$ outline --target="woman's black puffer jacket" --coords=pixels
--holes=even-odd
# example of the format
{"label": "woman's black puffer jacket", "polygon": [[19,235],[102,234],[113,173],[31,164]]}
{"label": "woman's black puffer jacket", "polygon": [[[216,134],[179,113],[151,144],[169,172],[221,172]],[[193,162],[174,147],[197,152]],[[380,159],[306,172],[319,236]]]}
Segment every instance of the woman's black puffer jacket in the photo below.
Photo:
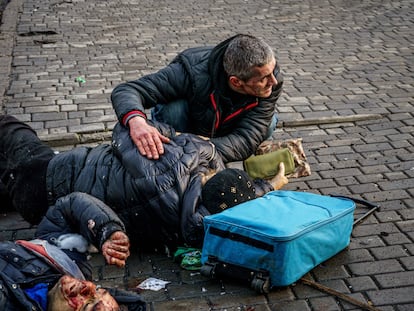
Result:
{"label": "woman's black puffer jacket", "polygon": [[157,128],[165,135],[171,138],[171,143],[164,145],[166,153],[157,160],[150,160],[140,154],[130,138],[128,129],[118,124],[114,129],[112,145],[101,145],[97,147],[81,147],[56,155],[49,164],[47,174],[47,185],[50,202],[54,202],[57,198],[75,191],[88,193],[100,199],[113,209],[124,223],[131,241],[142,247],[164,244],[174,247],[177,243],[200,246],[203,235],[203,216],[208,214],[207,210],[199,204],[201,188],[200,172],[204,172],[210,168],[221,170],[225,167],[222,160],[216,152],[213,144],[191,134],[175,135],[172,129],[156,123]]}
{"label": "woman's black puffer jacket", "polygon": [[254,153],[261,142],[267,138],[267,131],[274,113],[276,102],[282,93],[283,79],[278,63],[273,71],[279,83],[273,87],[272,94],[267,98],[257,98],[253,96],[240,94],[230,90],[228,86],[227,77],[223,67],[223,55],[232,37],[214,47],[199,47],[187,49],[181,53],[166,67],[153,74],[147,75],[136,80],[121,84],[114,89],[111,96],[112,103],[120,122],[127,113],[135,110],[143,111],[158,104],[167,104],[175,100],[184,99],[189,103],[189,132],[199,135],[210,137],[225,162],[239,161],[245,159]]}

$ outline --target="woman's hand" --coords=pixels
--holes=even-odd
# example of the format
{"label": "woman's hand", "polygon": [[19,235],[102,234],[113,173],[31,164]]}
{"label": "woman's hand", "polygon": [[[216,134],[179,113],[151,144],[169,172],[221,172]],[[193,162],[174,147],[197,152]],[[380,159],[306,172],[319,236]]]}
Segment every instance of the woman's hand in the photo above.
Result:
{"label": "woman's hand", "polygon": [[288,179],[285,175],[285,167],[283,162],[282,161],[279,165],[279,170],[276,176],[275,176],[269,180],[270,184],[273,186],[274,190],[278,190],[282,188],[284,185],[288,184]]}
{"label": "woman's hand", "polygon": [[129,249],[130,245],[129,238],[123,231],[117,231],[112,234],[108,240],[106,240],[102,246],[102,253],[107,263],[110,264],[115,265],[119,267],[124,267],[126,263],[126,259],[129,257],[130,253]]}

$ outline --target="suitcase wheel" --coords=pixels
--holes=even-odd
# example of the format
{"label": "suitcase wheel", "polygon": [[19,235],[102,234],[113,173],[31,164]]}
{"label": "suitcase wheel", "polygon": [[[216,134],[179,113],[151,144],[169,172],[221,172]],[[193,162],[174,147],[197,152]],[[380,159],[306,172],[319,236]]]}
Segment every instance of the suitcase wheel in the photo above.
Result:
{"label": "suitcase wheel", "polygon": [[262,294],[269,293],[270,289],[270,281],[269,277],[264,278],[256,276],[255,276],[251,282],[250,287],[258,293]]}
{"label": "suitcase wheel", "polygon": [[213,278],[214,274],[214,271],[215,265],[213,265],[207,262],[206,264],[202,265],[201,269],[200,270],[200,274],[206,277]]}
{"label": "suitcase wheel", "polygon": [[250,282],[250,287],[258,293],[262,294],[266,294],[270,292],[270,277],[266,271],[257,271],[255,272],[248,269],[222,263],[209,259],[200,269],[200,274],[206,277],[211,278],[215,278],[216,274]]}

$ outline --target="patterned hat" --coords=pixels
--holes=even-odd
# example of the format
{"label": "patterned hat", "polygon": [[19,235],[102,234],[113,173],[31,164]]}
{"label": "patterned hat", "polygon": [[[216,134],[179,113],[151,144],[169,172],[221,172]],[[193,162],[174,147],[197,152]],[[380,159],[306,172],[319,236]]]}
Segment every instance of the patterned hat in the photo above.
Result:
{"label": "patterned hat", "polygon": [[202,189],[202,200],[204,205],[212,215],[249,200],[256,198],[255,190],[253,181],[249,175],[245,171],[232,168],[228,168],[222,171],[221,171],[206,182]]}

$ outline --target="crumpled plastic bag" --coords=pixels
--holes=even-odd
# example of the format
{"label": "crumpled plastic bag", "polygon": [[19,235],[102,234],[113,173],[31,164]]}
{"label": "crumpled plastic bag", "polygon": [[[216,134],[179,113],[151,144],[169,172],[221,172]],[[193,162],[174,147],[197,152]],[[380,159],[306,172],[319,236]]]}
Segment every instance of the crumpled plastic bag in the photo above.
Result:
{"label": "crumpled plastic bag", "polygon": [[201,250],[196,248],[195,248],[178,247],[175,253],[174,254],[174,261],[176,262],[180,262],[180,265],[183,269],[192,271],[196,271],[200,270],[202,265],[201,262]]}

